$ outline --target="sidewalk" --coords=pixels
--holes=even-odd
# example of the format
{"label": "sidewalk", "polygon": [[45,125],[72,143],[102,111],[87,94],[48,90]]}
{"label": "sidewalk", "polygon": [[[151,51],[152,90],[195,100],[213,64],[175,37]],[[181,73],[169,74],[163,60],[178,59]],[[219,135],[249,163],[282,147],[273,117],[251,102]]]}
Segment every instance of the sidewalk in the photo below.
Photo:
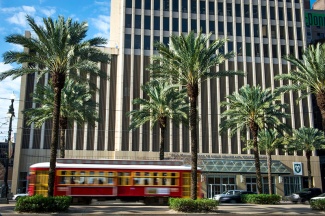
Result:
{"label": "sidewalk", "polygon": [[68,212],[64,213],[47,213],[42,214],[20,213],[14,211],[15,202],[11,202],[8,204],[0,204],[0,216],[21,215],[35,215],[39,216],[52,215],[68,216],[71,215],[75,216],[80,215],[84,216],[89,215],[111,215],[115,216],[140,215],[153,215],[157,216],[168,215],[201,215],[228,215],[226,216],[235,215],[283,215],[316,215],[325,214],[325,212],[312,210],[308,204],[302,204],[282,203],[278,205],[265,205],[243,204],[221,204],[218,208],[217,212],[213,213],[179,213],[169,209],[168,206],[147,206],[141,203],[129,203],[95,202],[88,206],[86,205],[74,205],[70,207]]}

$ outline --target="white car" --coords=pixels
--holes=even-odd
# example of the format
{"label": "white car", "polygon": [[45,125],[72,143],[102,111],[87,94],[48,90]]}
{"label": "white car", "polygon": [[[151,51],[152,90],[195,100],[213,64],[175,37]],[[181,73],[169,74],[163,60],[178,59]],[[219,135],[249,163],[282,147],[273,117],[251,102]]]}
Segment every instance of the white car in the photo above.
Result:
{"label": "white car", "polygon": [[317,201],[315,200],[325,199],[325,193],[323,193],[319,195],[310,199],[310,202]]}
{"label": "white car", "polygon": [[21,194],[16,194],[12,197],[12,201],[13,200],[17,201],[20,197],[28,196],[30,194],[24,193],[19,193]]}
{"label": "white car", "polygon": [[212,198],[215,200],[219,201],[220,197],[228,196],[231,195],[235,195],[240,192],[245,191],[243,190],[227,190],[229,191],[225,191],[221,194],[217,194]]}

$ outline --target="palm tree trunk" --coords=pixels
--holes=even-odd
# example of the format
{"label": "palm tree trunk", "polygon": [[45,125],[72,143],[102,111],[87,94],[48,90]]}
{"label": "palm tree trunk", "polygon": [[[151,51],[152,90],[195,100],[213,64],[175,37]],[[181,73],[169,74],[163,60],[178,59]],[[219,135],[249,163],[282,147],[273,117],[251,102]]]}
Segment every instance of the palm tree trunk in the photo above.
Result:
{"label": "palm tree trunk", "polygon": [[164,160],[164,147],[165,131],[167,119],[166,117],[159,119],[160,135],[160,160]]}
{"label": "palm tree trunk", "polygon": [[67,118],[65,117],[60,116],[59,124],[60,126],[60,158],[65,158],[65,134],[67,127]]}
{"label": "palm tree trunk", "polygon": [[308,184],[309,188],[313,188],[313,186],[311,174],[311,163],[310,159],[312,152],[310,151],[308,151],[306,152],[307,164],[308,180]]}
{"label": "palm tree trunk", "polygon": [[325,92],[321,92],[317,94],[316,95],[317,106],[319,107],[321,113],[322,119],[322,128],[324,132],[325,130]]}
{"label": "palm tree trunk", "polygon": [[256,174],[257,190],[258,194],[262,194],[263,193],[262,188],[261,176],[260,165],[259,154],[257,138],[258,136],[258,126],[255,122],[251,122],[250,125],[250,129],[252,133],[253,137],[253,144],[254,156],[255,162]]}
{"label": "palm tree trunk", "polygon": [[58,143],[59,121],[60,112],[61,98],[61,93],[63,86],[64,88],[64,83],[65,75],[61,73],[55,73],[57,74],[53,74],[52,81],[54,88],[54,107],[53,111],[52,132],[51,136],[50,155],[50,166],[49,170],[48,189],[48,196],[50,197],[54,195],[54,188],[55,174],[56,162]]}
{"label": "palm tree trunk", "polygon": [[196,103],[197,105],[198,88],[198,84],[193,84],[195,85],[189,85],[187,86],[187,90],[190,102],[189,124],[190,126],[191,146],[191,199],[196,200],[197,198],[197,156],[198,152],[197,139],[197,110]]}
{"label": "palm tree trunk", "polygon": [[272,160],[271,156],[271,152],[269,153],[267,153],[267,158],[268,174],[268,182],[269,190],[269,194],[272,194],[272,174],[271,170],[272,172],[271,168]]}

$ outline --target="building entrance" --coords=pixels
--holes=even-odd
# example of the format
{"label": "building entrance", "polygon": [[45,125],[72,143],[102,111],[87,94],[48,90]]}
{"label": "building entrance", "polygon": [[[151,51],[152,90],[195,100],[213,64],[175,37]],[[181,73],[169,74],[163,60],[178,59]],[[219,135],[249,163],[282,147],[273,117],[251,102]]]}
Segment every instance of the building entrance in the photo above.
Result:
{"label": "building entrance", "polygon": [[207,196],[208,198],[212,198],[214,195],[219,194],[223,192],[228,190],[232,190],[237,189],[236,181],[236,176],[228,176],[212,175],[208,175],[207,178]]}

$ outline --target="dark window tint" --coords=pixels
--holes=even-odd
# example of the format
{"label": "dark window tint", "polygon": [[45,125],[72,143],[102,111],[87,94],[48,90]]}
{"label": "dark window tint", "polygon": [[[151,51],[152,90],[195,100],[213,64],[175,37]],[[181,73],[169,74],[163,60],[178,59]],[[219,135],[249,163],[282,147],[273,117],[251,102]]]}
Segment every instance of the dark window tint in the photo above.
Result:
{"label": "dark window tint", "polygon": [[215,21],[211,21],[210,19],[209,24],[209,31],[215,33]]}
{"label": "dark window tint", "polygon": [[218,3],[218,15],[221,15],[222,17],[223,13],[223,3]]}
{"label": "dark window tint", "polygon": [[160,30],[160,17],[155,16],[154,19],[154,30]]}
{"label": "dark window tint", "polygon": [[150,36],[144,36],[144,50],[150,50]]}
{"label": "dark window tint", "polygon": [[160,0],[154,0],[154,10],[160,10]]}
{"label": "dark window tint", "polygon": [[273,57],[272,55],[273,58],[278,58],[277,51],[277,46],[276,45],[272,45],[272,53]]}
{"label": "dark window tint", "polygon": [[188,12],[188,1],[186,0],[182,0],[182,12]]}
{"label": "dark window tint", "polygon": [[131,0],[127,0],[126,3],[126,8],[132,8],[132,1]]}
{"label": "dark window tint", "polygon": [[248,18],[250,17],[249,10],[249,5],[244,5],[244,9],[245,17]]}
{"label": "dark window tint", "polygon": [[301,21],[300,12],[300,10],[298,9],[295,10],[296,16],[296,21],[299,22]]}
{"label": "dark window tint", "polygon": [[233,27],[231,22],[228,22],[227,25],[227,34],[229,35],[233,35]]}
{"label": "dark window tint", "polygon": [[302,40],[302,32],[300,27],[297,27],[297,38],[298,40]]}
{"label": "dark window tint", "polygon": [[159,43],[160,43],[160,37],[158,36],[154,36],[154,49],[157,50],[156,44]]}
{"label": "dark window tint", "polygon": [[125,45],[124,43],[125,48],[131,48],[131,34],[125,34]]}
{"label": "dark window tint", "polygon": [[178,0],[176,1],[174,0],[173,3],[173,10],[174,12],[178,12],[179,8],[179,4]]}
{"label": "dark window tint", "polygon": [[202,33],[206,33],[206,24],[205,20],[201,20],[200,23],[200,30],[202,30]]}
{"label": "dark window tint", "polygon": [[237,42],[237,55],[240,56],[242,55],[242,42]]}
{"label": "dark window tint", "polygon": [[251,56],[251,43],[246,43],[246,56]]}
{"label": "dark window tint", "polygon": [[173,29],[171,30],[175,31],[178,31],[178,18],[173,18],[173,25],[172,23]]}
{"label": "dark window tint", "polygon": [[151,8],[151,0],[145,0],[145,8],[146,10],[150,10]]}
{"label": "dark window tint", "polygon": [[264,57],[269,57],[269,49],[268,44],[264,44],[263,47],[264,53]]}
{"label": "dark window tint", "polygon": [[200,1],[200,12],[201,14],[205,14],[206,12],[206,6],[205,1]]}
{"label": "dark window tint", "polygon": [[258,18],[258,6],[257,5],[253,5],[253,18]]}
{"label": "dark window tint", "polygon": [[193,19],[191,19],[191,30],[195,32],[197,32],[197,20]]}
{"label": "dark window tint", "polygon": [[196,13],[197,9],[197,4],[196,0],[192,0],[191,3],[191,13]]}
{"label": "dark window tint", "polygon": [[169,0],[163,0],[163,10],[165,11],[169,11]]}
{"label": "dark window tint", "polygon": [[169,18],[168,17],[164,17],[163,20],[163,30],[165,31],[169,31]]}
{"label": "dark window tint", "polygon": [[209,13],[210,15],[214,15],[214,2],[209,2]]}
{"label": "dark window tint", "polygon": [[241,5],[239,4],[237,4],[235,5],[236,17],[240,17],[241,15]]}
{"label": "dark window tint", "polygon": [[130,14],[126,14],[125,19],[125,27],[127,28],[131,28],[132,26],[132,16]]}
{"label": "dark window tint", "polygon": [[163,37],[163,43],[167,46],[169,43],[169,37]]}
{"label": "dark window tint", "polygon": [[287,17],[288,21],[292,21],[292,12],[291,8],[287,8]]}
{"label": "dark window tint", "polygon": [[137,9],[141,9],[141,1],[135,1],[135,8]]}
{"label": "dark window tint", "polygon": [[182,19],[182,32],[188,32],[188,26],[187,19]]}
{"label": "dark window tint", "polygon": [[280,7],[278,8],[279,14],[279,20],[284,20],[283,10],[284,9]]}
{"label": "dark window tint", "polygon": [[250,37],[250,25],[251,24],[247,23],[245,25],[245,35],[246,37]]}
{"label": "dark window tint", "polygon": [[135,28],[140,29],[141,27],[141,15],[135,15]]}
{"label": "dark window tint", "polygon": [[236,23],[236,35],[238,36],[242,36],[242,32],[241,23]]}
{"label": "dark window tint", "polygon": [[254,24],[254,37],[259,37],[259,25],[258,24]]}
{"label": "dark window tint", "polygon": [[141,36],[139,35],[135,35],[134,38],[134,48],[136,49],[140,49],[141,47]]}
{"label": "dark window tint", "polygon": [[267,19],[267,13],[266,6],[262,6],[262,17],[263,19]]}
{"label": "dark window tint", "polygon": [[222,22],[218,22],[218,30],[219,34],[224,34],[224,23]]}
{"label": "dark window tint", "polygon": [[227,16],[232,16],[232,4],[231,3],[227,3],[226,5],[227,9]]}
{"label": "dark window tint", "polygon": [[145,29],[151,29],[150,26],[150,16],[146,16],[144,17],[145,19],[144,21]]}
{"label": "dark window tint", "polygon": [[274,20],[275,18],[275,8],[274,7],[270,7],[270,18]]}
{"label": "dark window tint", "polygon": [[233,51],[233,42],[228,41],[228,52],[229,52]]}

